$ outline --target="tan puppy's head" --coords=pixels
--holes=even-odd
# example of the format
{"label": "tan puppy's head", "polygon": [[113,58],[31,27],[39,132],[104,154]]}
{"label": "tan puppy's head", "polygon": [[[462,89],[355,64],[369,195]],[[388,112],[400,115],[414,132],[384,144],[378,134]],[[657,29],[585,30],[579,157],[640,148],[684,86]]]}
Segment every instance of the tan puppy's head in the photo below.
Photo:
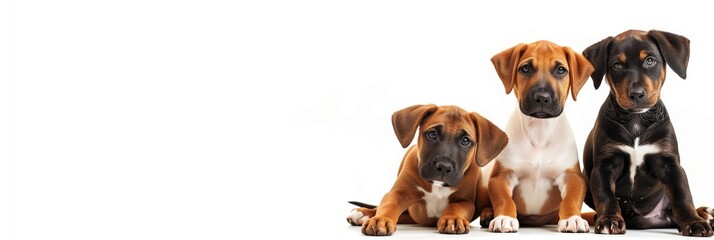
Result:
{"label": "tan puppy's head", "polygon": [[567,47],[563,47],[547,41],[538,41],[530,44],[520,44],[493,56],[491,60],[504,85],[507,94],[514,90],[521,112],[526,115],[537,118],[550,118],[558,116],[562,113],[569,89],[572,95],[574,101],[579,91],[583,86],[594,69],[590,62],[580,54]]}
{"label": "tan puppy's head", "polygon": [[426,181],[447,186],[458,186],[465,172],[470,166],[473,161],[480,166],[484,166],[501,152],[508,142],[508,138],[504,132],[485,118],[476,113],[470,113],[456,106],[440,106],[431,105],[415,105],[395,112],[392,116],[392,120],[394,131],[401,144],[405,148],[409,146],[418,130],[417,153],[419,160],[419,176]]}

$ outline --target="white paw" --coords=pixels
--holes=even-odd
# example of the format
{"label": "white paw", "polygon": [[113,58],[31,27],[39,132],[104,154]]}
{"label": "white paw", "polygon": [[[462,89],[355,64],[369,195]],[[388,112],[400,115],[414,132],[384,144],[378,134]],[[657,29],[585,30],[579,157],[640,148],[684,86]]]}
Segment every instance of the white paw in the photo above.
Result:
{"label": "white paw", "polygon": [[517,232],[519,227],[519,223],[517,219],[509,216],[500,215],[502,216],[498,216],[491,221],[489,225],[489,231],[492,232],[502,232],[504,233]]}
{"label": "white paw", "polygon": [[585,233],[590,231],[590,229],[589,225],[586,220],[585,220],[579,216],[572,216],[566,219],[561,219],[558,223],[558,231],[562,232],[577,233]]}
{"label": "white paw", "polygon": [[347,218],[347,221],[351,224],[355,226],[360,226],[369,219],[369,217],[364,215],[361,211],[359,211],[356,209],[355,209],[351,211]]}

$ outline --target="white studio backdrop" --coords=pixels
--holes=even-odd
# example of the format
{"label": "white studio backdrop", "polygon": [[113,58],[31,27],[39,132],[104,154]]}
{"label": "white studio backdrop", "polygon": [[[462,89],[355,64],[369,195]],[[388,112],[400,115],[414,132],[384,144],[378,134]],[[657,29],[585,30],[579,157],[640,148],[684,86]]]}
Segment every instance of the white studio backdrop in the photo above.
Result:
{"label": "white studio backdrop", "polygon": [[[692,50],[686,81],[669,70],[662,95],[678,135],[682,164],[687,172],[696,205],[714,206],[714,193],[710,190],[712,118],[709,56],[714,54],[711,13],[704,3],[692,1],[590,1],[586,2],[502,1],[495,2],[395,1],[236,2],[226,1],[3,1],[0,5],[0,239],[221,239],[308,236],[316,238],[348,238],[344,218],[351,209],[349,199],[377,204],[391,186],[404,152],[393,133],[390,120],[392,112],[414,104],[456,105],[478,112],[502,128],[516,105],[515,97],[507,94],[488,59],[506,48],[543,39],[580,51],[600,40],[629,29],[670,31],[690,38]],[[605,83],[597,92],[589,80],[575,102],[569,99],[566,108],[580,151],[609,89]]]}

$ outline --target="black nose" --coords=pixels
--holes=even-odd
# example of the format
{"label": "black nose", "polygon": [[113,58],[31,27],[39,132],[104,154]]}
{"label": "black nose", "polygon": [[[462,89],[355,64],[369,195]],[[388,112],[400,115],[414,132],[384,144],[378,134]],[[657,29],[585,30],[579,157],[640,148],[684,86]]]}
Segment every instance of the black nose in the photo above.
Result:
{"label": "black nose", "polygon": [[639,87],[637,88],[631,88],[628,93],[629,97],[629,98],[631,101],[637,103],[646,100],[646,92],[644,88]]}
{"label": "black nose", "polygon": [[546,92],[538,92],[534,94],[534,95],[536,103],[543,104],[547,104],[551,102],[552,101],[552,97],[550,93]]}
{"label": "black nose", "polygon": [[436,169],[439,173],[446,174],[451,173],[454,169],[453,164],[443,161],[441,161],[436,163]]}

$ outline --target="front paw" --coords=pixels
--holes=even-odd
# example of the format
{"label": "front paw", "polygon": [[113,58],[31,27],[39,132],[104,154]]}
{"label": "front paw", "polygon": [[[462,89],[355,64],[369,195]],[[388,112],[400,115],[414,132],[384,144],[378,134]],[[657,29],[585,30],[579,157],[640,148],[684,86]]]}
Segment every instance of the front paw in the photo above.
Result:
{"label": "front paw", "polygon": [[[365,214],[365,211],[363,211],[363,208],[357,208],[353,210],[352,210],[346,219],[351,225],[356,226],[362,226],[364,222],[365,222],[370,219],[369,213]],[[365,210],[370,210],[368,209],[367,209]]]}
{"label": "front paw", "polygon": [[467,234],[470,230],[470,222],[463,218],[455,216],[442,216],[437,223],[437,228],[439,232],[443,234]]}
{"label": "front paw", "polygon": [[625,234],[626,230],[624,221],[621,215],[607,215],[599,216],[596,222],[595,233],[602,234]]}
{"label": "front paw", "polygon": [[489,231],[494,232],[500,232],[504,233],[517,232],[519,227],[519,223],[517,219],[509,216],[501,215],[502,216],[498,216],[491,221],[489,225]]}
{"label": "front paw", "polygon": [[571,216],[570,218],[564,219],[559,220],[558,225],[558,231],[562,232],[573,233],[585,233],[589,232],[590,228],[589,225],[586,220],[579,216]]}
{"label": "front paw", "polygon": [[363,234],[373,236],[389,236],[393,234],[396,230],[396,225],[394,220],[388,218],[382,217],[373,217],[365,222],[362,226],[361,230]]}
{"label": "front paw", "polygon": [[712,231],[712,227],[708,221],[700,218],[696,218],[691,220],[678,224],[679,226],[678,231],[684,236],[707,237],[714,235]]}

